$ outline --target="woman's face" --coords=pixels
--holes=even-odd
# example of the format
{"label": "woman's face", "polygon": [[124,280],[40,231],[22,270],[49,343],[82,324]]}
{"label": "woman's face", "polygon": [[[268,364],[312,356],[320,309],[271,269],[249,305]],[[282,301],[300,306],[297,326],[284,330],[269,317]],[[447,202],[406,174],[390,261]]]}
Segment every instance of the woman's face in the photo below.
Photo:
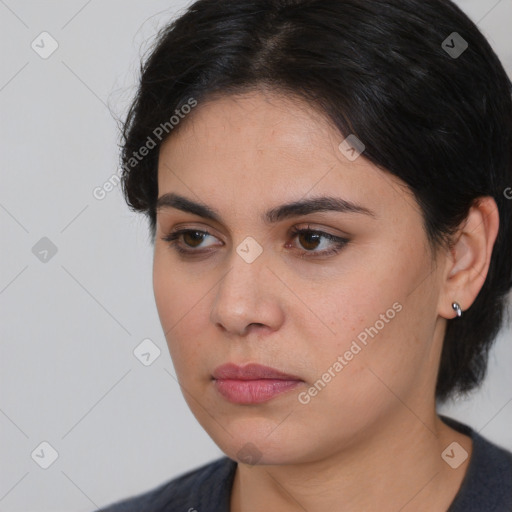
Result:
{"label": "woman's face", "polygon": [[[261,92],[200,103],[180,128],[161,146],[158,173],[159,201],[154,259],[154,290],[158,311],[178,378],[188,404],[200,424],[227,455],[254,463],[289,464],[318,460],[361,441],[395,422],[420,430],[431,412],[440,349],[445,322],[438,314],[444,264],[439,254],[434,266],[418,204],[400,180],[379,169],[357,153],[338,149],[343,137],[319,115],[298,100]],[[215,211],[215,218],[187,211],[186,203],[173,201],[171,193]],[[324,197],[332,200],[319,211],[282,206]],[[250,370],[249,363],[271,367],[289,377]],[[242,373],[214,373],[219,366],[229,363],[242,367]],[[172,242],[164,240],[170,233],[184,229],[190,230]]]}

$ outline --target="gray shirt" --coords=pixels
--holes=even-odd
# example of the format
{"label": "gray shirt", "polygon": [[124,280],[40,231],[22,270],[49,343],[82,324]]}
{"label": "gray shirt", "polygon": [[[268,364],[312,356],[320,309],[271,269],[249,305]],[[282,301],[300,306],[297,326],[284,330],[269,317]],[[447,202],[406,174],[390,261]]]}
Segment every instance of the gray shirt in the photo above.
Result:
{"label": "gray shirt", "polygon": [[[101,510],[101,512],[229,512],[231,491],[237,463],[226,456],[187,473],[143,494],[121,501]],[[473,449],[466,474],[458,493],[447,512],[512,512],[512,454],[487,440],[469,427],[446,417],[442,417],[443,421],[453,428],[471,437],[473,442]]]}

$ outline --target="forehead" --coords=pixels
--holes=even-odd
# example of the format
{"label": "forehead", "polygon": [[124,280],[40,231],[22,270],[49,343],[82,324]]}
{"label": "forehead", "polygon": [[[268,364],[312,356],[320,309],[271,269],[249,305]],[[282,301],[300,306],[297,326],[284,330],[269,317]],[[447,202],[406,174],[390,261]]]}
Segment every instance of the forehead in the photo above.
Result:
{"label": "forehead", "polygon": [[[221,97],[198,105],[176,133],[172,135],[161,145],[159,163],[159,195],[166,192],[176,192],[189,197],[194,196],[207,204],[209,198],[217,198],[214,203],[236,209],[236,205],[255,206],[270,198],[285,201],[295,201],[306,196],[335,193],[352,202],[397,201],[393,196],[405,193],[397,178],[380,170],[363,156],[350,161],[338,147],[345,137],[317,110],[302,100],[268,92],[253,92],[242,95]],[[277,203],[273,199],[268,205]]]}
{"label": "forehead", "polygon": [[329,141],[332,137],[339,140],[341,136],[323,115],[299,97],[287,97],[280,93],[262,90],[236,95],[218,97],[199,104],[182,122],[179,131],[164,142],[162,149],[168,145],[181,146],[184,150],[200,144],[204,151],[197,155],[195,148],[191,151],[197,156],[206,152],[215,152],[218,157],[263,150],[268,153],[278,154],[299,160],[316,149],[317,156],[329,150]]}

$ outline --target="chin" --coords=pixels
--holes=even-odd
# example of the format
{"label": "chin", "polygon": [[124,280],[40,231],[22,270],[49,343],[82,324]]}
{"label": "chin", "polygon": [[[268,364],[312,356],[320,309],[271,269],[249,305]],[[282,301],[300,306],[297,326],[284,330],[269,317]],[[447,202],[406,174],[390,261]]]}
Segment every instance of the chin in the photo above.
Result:
{"label": "chin", "polygon": [[281,465],[294,464],[307,461],[314,456],[318,447],[311,443],[311,447],[304,443],[308,438],[299,435],[300,429],[295,428],[291,420],[286,428],[275,421],[259,417],[261,418],[244,419],[232,421],[225,425],[226,430],[222,429],[218,424],[212,425],[211,422],[203,427],[220,449],[230,458],[236,461],[252,465]]}

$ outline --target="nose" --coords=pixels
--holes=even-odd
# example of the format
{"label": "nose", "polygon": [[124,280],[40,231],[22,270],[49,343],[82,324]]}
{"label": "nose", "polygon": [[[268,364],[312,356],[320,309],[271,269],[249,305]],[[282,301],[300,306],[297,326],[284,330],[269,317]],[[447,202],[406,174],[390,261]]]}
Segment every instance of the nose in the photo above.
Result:
{"label": "nose", "polygon": [[230,267],[228,271],[220,281],[217,290],[212,306],[210,317],[211,321],[226,333],[236,336],[244,336],[254,329],[265,329],[271,331],[279,329],[285,319],[279,294],[283,292],[279,281],[268,267],[264,258],[260,257],[251,263],[244,261],[235,251],[230,261]]}

